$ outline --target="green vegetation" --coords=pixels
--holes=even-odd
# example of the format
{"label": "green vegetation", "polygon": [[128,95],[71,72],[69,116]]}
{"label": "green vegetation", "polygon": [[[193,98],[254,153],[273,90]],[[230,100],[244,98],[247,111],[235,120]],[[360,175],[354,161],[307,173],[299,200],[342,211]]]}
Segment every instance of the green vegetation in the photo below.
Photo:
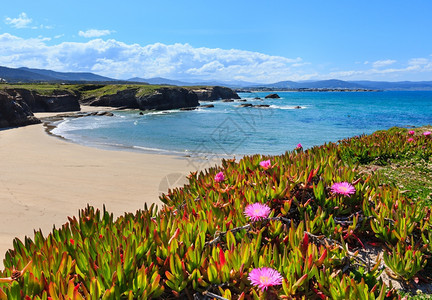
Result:
{"label": "green vegetation", "polygon": [[49,95],[47,96],[64,93],[64,91],[66,91],[75,94],[78,90],[76,85],[49,84],[1,84],[0,86],[0,90],[9,89],[25,89],[39,93],[41,95]]}
{"label": "green vegetation", "polygon": [[83,99],[92,98],[97,98],[108,95],[113,95],[125,90],[131,90],[136,92],[136,96],[139,97],[153,93],[156,90],[162,87],[167,87],[169,86],[158,85],[136,84],[0,84],[0,90],[5,89],[25,89],[36,92],[41,95],[51,95],[62,94],[66,92],[79,96]]}
{"label": "green vegetation", "polygon": [[[304,151],[300,148],[280,156],[264,157],[257,155],[244,158],[238,162],[226,159],[221,166],[189,175],[189,184],[160,197],[165,204],[159,211],[154,206],[114,219],[112,214],[89,207],[81,211],[78,217],[69,218],[69,222],[45,237],[39,232],[35,232],[34,239],[14,240],[14,249],[7,252],[4,262],[5,270],[0,275],[0,299],[103,299],[215,299],[393,299],[399,297],[398,292],[383,282],[382,275],[387,274],[405,284],[415,285],[419,277],[428,278],[431,263],[432,245],[431,209],[425,205],[425,189],[431,190],[430,181],[425,187],[415,186],[408,192],[400,190],[398,178],[383,180],[385,168],[398,164],[430,165],[432,157],[432,137],[422,134],[426,129],[417,129],[413,136],[404,129],[392,129],[341,141],[337,144],[331,143]],[[274,268],[284,277],[280,285],[271,286],[265,291],[252,284],[248,277],[253,268]],[[244,214],[246,206],[255,203],[266,204],[272,212],[255,223]],[[380,259],[359,255],[366,248],[384,252]],[[352,188],[350,193],[337,192],[335,183],[344,182]],[[402,185],[404,190],[410,188],[408,176]],[[406,196],[418,194],[416,201]],[[382,168],[374,172],[374,165]]]}

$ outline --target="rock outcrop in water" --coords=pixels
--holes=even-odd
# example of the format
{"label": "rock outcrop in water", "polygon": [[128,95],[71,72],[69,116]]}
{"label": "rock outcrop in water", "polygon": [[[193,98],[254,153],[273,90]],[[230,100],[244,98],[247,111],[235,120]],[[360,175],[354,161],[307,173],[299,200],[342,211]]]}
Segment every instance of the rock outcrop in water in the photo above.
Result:
{"label": "rock outcrop in water", "polygon": [[94,96],[87,98],[84,97],[80,100],[81,104],[93,106],[98,106],[119,107],[132,108],[134,109],[139,107],[137,101],[136,96],[138,89],[136,88],[127,88],[129,89],[120,90],[114,94],[103,95],[98,97],[94,97]]}
{"label": "rock outcrop in water", "polygon": [[264,97],[268,99],[269,98],[279,98],[281,97],[277,94],[273,93],[274,94],[270,94]]}
{"label": "rock outcrop in water", "polygon": [[187,108],[199,106],[197,94],[192,91],[188,90],[184,88],[161,88],[149,95],[144,95],[137,98],[138,107],[142,110],[164,110],[182,108]]}
{"label": "rock outcrop in water", "polygon": [[197,94],[198,98],[198,100],[203,101],[213,100],[230,99],[240,99],[240,98],[236,92],[229,88],[219,86],[216,86],[212,87],[202,87],[198,89],[193,89],[193,92]]}
{"label": "rock outcrop in water", "polygon": [[97,106],[104,106],[128,108],[146,110],[164,110],[194,107],[199,106],[197,95],[193,92],[187,89],[178,87],[161,87],[151,92],[143,94],[140,93],[139,88],[129,88],[122,90],[120,90],[114,94],[103,95],[98,97],[81,98],[81,103],[86,105]]}
{"label": "rock outcrop in water", "polygon": [[40,123],[41,121],[35,117],[26,102],[22,100],[18,100],[13,97],[4,91],[0,91],[0,128],[9,127],[23,126],[27,125]]}

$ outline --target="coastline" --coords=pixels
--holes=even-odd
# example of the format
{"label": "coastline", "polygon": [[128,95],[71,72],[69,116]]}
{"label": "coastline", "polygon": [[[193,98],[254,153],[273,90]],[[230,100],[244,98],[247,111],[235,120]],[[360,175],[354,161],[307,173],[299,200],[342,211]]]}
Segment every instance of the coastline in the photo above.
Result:
{"label": "coastline", "polygon": [[[161,192],[165,192],[170,188],[185,184],[187,175],[201,166],[206,167],[211,163],[216,164],[216,162],[197,162],[190,159],[167,155],[106,150],[83,146],[47,134],[43,124],[39,124],[0,131],[0,154],[3,158],[0,162],[0,204],[2,208],[0,222],[0,269],[3,269],[3,259],[7,250],[12,247],[15,236],[23,242],[25,235],[33,239],[34,230],[41,229],[44,235],[50,233],[54,225],[58,227],[67,222],[67,217],[75,215],[88,204],[100,209],[105,205],[108,211],[113,212],[115,217],[144,208],[144,203],[162,205],[158,198]],[[57,115],[44,113],[35,115],[40,118]],[[93,110],[102,110],[98,107]]]}

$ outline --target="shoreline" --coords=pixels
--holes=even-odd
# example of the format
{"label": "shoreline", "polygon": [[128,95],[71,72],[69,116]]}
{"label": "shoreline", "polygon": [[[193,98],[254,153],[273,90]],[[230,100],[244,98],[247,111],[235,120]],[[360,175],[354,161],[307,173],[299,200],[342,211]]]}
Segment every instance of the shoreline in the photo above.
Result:
{"label": "shoreline", "polygon": [[[144,203],[162,205],[159,196],[161,192],[167,192],[169,188],[181,186],[186,183],[186,177],[190,172],[216,165],[217,161],[201,161],[190,158],[180,158],[172,155],[139,153],[126,151],[114,151],[84,146],[46,134],[43,123],[0,131],[0,154],[3,158],[0,162],[0,204],[2,208],[0,222],[0,269],[3,269],[3,259],[7,250],[12,247],[15,236],[23,242],[25,235],[33,239],[35,230],[41,229],[44,235],[50,233],[54,225],[58,227],[67,222],[67,217],[75,215],[89,204],[101,210],[104,204],[108,211],[113,213],[115,217],[144,208]],[[34,114],[38,117],[47,117],[48,113]],[[102,110],[99,106],[96,110]]]}
{"label": "shoreline", "polygon": [[197,161],[201,164],[207,164],[209,167],[213,165],[208,165],[208,161],[220,161],[224,159],[241,158],[247,154],[236,154],[228,155],[221,153],[191,152],[174,150],[159,148],[150,148],[143,146],[132,146],[112,144],[85,143],[70,139],[61,135],[51,132],[55,129],[64,121],[71,118],[78,118],[92,116],[87,113],[101,112],[128,111],[133,111],[136,109],[121,109],[110,107],[105,107],[85,106],[81,105],[82,111],[59,113],[35,113],[34,115],[41,120],[47,134],[51,136],[67,142],[87,147],[104,150],[115,151],[123,151],[135,153],[142,153],[152,155],[168,155],[180,159],[184,159]]}

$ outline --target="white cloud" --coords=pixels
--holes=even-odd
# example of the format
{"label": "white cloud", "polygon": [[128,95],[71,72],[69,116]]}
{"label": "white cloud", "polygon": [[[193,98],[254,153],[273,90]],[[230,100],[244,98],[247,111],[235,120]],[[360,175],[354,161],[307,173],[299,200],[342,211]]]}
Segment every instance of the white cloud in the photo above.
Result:
{"label": "white cloud", "polygon": [[0,65],[15,67],[25,66],[30,67],[52,69],[58,71],[81,71],[92,72],[111,77],[125,79],[137,76],[146,78],[159,76],[175,79],[184,79],[188,78],[204,80],[208,79],[225,80],[236,78],[252,81],[272,82],[289,78],[294,80],[299,79],[308,79],[307,75],[292,66],[303,62],[301,58],[291,58],[267,55],[262,53],[233,49],[228,50],[216,48],[196,48],[188,44],[177,44],[169,45],[158,43],[143,46],[136,44],[128,44],[112,39],[107,40],[95,39],[83,43],[70,42],[48,45],[44,38],[25,39],[5,33],[0,36]]}
{"label": "white cloud", "polygon": [[6,24],[16,28],[26,28],[32,21],[32,19],[28,17],[26,13],[24,12],[23,12],[16,18],[5,17],[5,22]]}
{"label": "white cloud", "polygon": [[391,65],[397,62],[395,61],[397,60],[392,60],[388,59],[386,60],[379,60],[372,63],[374,69],[375,68],[379,68]]}
{"label": "white cloud", "polygon": [[31,38],[27,39],[5,33],[0,35],[0,65],[11,67],[27,67],[51,69],[57,71],[63,71],[92,72],[113,78],[124,79],[135,77],[163,77],[182,80],[216,80],[227,81],[235,79],[253,82],[268,83],[286,80],[328,79],[335,78],[346,80],[408,80],[422,80],[427,72],[432,72],[432,57],[411,59],[404,62],[399,62],[397,67],[388,67],[395,62],[387,59],[365,64],[354,64],[352,69],[340,69],[330,71],[335,66],[313,65],[299,57],[293,58],[269,55],[257,52],[234,49],[225,49],[201,47],[197,48],[187,44],[177,44],[168,45],[160,43],[156,43],[143,46],[138,44],[128,44],[112,39],[105,40],[99,39],[94,39],[84,42],[56,42],[56,37],[50,40],[45,37]]}
{"label": "white cloud", "polygon": [[79,31],[78,35],[87,38],[92,38],[104,36],[112,34],[115,31],[107,30],[89,29],[90,30],[83,31]]}

